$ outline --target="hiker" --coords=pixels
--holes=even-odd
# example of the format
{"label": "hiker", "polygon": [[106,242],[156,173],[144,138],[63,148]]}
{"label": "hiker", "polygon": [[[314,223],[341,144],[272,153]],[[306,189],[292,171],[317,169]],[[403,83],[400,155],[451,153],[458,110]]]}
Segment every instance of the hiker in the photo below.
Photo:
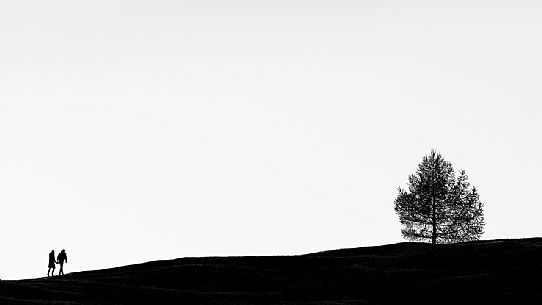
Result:
{"label": "hiker", "polygon": [[60,266],[59,272],[59,276],[62,275],[64,275],[63,266],[64,262],[68,263],[67,262],[67,256],[65,250],[63,249],[59,254],[57,258],[57,262]]}
{"label": "hiker", "polygon": [[55,253],[53,249],[49,254],[49,258],[48,271],[47,275],[49,278],[49,273],[51,270],[52,268],[51,276],[53,276],[55,268],[56,261],[55,260]]}

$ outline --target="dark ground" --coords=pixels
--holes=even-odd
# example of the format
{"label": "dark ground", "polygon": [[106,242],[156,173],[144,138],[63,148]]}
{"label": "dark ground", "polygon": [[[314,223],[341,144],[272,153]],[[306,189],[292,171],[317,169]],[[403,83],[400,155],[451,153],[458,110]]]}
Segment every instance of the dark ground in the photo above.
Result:
{"label": "dark ground", "polygon": [[419,304],[542,304],[542,238],[516,240],[498,240],[434,246],[417,243],[404,243],[374,247],[337,250],[299,256],[279,257],[224,257],[190,258],[151,262],[110,269],[74,273],[61,277],[11,281],[1,281],[0,286],[0,304]]}

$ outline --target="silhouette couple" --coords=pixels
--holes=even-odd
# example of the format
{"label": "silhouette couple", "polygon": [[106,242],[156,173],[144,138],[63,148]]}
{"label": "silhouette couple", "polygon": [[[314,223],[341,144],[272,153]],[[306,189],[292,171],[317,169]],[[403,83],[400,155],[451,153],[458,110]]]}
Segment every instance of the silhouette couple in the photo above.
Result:
{"label": "silhouette couple", "polygon": [[56,259],[55,258],[55,253],[53,249],[49,254],[49,258],[48,271],[47,275],[49,278],[49,274],[51,271],[51,276],[53,276],[56,265],[57,264],[61,265],[60,266],[59,274],[57,275],[64,275],[63,266],[64,262],[67,263],[67,256],[65,250],[63,249],[58,255]]}

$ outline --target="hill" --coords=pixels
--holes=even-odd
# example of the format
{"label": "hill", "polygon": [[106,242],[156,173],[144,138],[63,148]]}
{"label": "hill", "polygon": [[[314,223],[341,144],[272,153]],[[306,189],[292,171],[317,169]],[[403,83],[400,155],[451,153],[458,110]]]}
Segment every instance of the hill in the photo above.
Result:
{"label": "hill", "polygon": [[383,246],[336,250],[298,256],[185,258],[163,261],[158,261],[109,269],[73,273],[62,277],[0,282],[0,304],[356,304],[456,304],[460,302],[467,304],[507,303],[512,304],[542,304],[542,238],[529,239],[484,241],[435,246],[419,243],[402,243]]}

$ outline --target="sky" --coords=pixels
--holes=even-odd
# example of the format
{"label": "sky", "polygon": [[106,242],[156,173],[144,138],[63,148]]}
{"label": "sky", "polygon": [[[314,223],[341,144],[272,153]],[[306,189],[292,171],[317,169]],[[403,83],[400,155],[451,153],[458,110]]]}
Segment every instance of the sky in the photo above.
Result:
{"label": "sky", "polygon": [[2,247],[0,279],[45,277],[49,251],[67,249],[66,273],[188,256],[289,255],[343,248],[403,242],[393,204],[399,185],[404,187],[424,155],[435,149],[458,170],[465,169],[485,205],[485,239],[541,236],[540,173],[542,169],[542,1],[360,1],[258,1],[150,1],[0,0],[0,232]]}

